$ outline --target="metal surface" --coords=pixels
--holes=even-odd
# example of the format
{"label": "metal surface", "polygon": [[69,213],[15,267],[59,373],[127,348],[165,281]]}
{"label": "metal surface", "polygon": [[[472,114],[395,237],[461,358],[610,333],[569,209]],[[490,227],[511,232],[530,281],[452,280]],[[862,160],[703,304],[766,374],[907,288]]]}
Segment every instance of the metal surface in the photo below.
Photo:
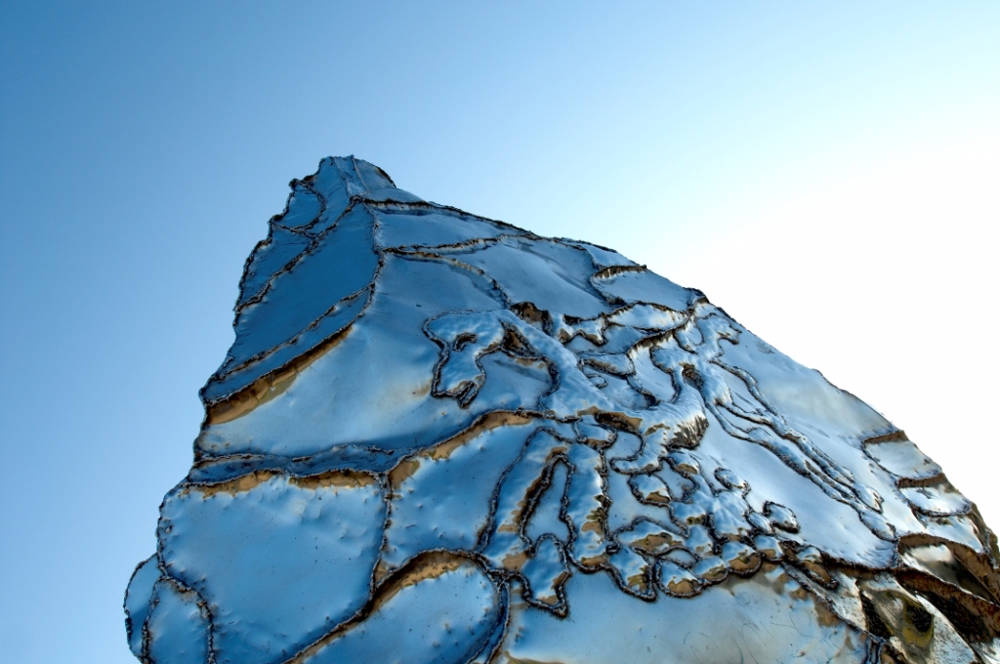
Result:
{"label": "metal surface", "polygon": [[207,414],[191,472],[163,501],[156,555],[138,567],[125,598],[130,646],[146,662],[680,662],[758,661],[929,662],[1000,661],[1000,579],[996,539],[970,504],[904,434],[869,407],[755,337],[695,290],[682,288],[609,250],[578,241],[542,238],[515,227],[421,200],[396,188],[382,170],[354,158],[330,158],[311,177],[293,183],[288,206],[247,262],[236,312],[236,342],[202,392]]}

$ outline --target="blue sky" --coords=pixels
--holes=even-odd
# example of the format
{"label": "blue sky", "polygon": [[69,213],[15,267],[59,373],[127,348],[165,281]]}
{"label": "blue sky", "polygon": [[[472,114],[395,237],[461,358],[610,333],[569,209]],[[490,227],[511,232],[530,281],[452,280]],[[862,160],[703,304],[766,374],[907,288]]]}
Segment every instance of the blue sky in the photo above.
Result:
{"label": "blue sky", "polygon": [[695,286],[771,343],[865,399],[908,432],[999,527],[994,427],[998,272],[995,262],[1000,203],[1000,5],[992,2],[914,3],[608,3],[176,2],[0,3],[0,456],[6,476],[0,488],[1,660],[26,663],[57,661],[129,662],[120,601],[133,566],[152,552],[158,503],[187,470],[202,414],[196,391],[221,361],[232,338],[231,312],[244,259],[286,200],[288,180],[312,173],[323,156],[353,154],[382,166],[404,190],[543,233],[605,243],[684,285]]}

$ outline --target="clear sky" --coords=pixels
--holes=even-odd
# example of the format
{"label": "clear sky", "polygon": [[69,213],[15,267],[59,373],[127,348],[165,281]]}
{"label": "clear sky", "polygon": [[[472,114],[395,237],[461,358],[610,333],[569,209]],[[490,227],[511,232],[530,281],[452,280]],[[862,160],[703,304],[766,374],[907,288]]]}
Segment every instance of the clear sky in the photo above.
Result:
{"label": "clear sky", "polygon": [[312,173],[322,156],[354,154],[383,167],[404,190],[543,233],[606,244],[684,285],[698,287],[752,331],[881,410],[942,465],[957,486],[980,505],[988,522],[1000,528],[996,403],[1000,193],[1000,2],[627,3],[509,2],[0,2],[0,468],[0,661],[129,663],[120,601],[133,566],[153,551],[158,503],[187,470],[202,414],[196,391],[221,361],[232,339],[231,314],[243,261],[287,196],[287,181]]}

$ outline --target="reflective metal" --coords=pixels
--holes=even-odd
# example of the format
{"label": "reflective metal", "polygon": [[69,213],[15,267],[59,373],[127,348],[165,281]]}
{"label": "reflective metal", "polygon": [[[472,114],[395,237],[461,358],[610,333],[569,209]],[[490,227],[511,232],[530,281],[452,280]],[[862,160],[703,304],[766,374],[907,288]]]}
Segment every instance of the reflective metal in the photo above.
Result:
{"label": "reflective metal", "polygon": [[397,188],[382,170],[355,158],[329,158],[314,175],[293,183],[288,205],[247,262],[237,305],[233,348],[201,393],[207,411],[192,470],[162,504],[157,553],[136,569],[125,600],[130,648],[144,662],[282,663],[373,662],[945,662],[1000,661],[1000,578],[996,538],[969,503],[903,433],[871,408],[757,338],[695,290],[683,288],[608,249],[572,240],[542,238],[513,226],[422,200]]}

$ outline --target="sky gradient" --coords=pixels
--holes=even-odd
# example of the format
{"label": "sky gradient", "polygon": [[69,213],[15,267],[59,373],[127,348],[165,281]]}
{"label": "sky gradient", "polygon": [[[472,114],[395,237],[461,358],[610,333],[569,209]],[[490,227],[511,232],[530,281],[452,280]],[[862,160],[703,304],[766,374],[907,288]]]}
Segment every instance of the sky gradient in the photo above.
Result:
{"label": "sky gradient", "polygon": [[17,3],[0,0],[0,374],[0,461],[6,472],[0,488],[0,660],[28,664],[56,661],[130,662],[120,601],[134,565],[154,551],[157,504],[187,470],[202,414],[196,391],[220,363],[232,339],[231,314],[243,261],[286,199],[288,180],[310,174],[326,155],[354,154],[385,168],[401,189],[545,234],[605,244],[683,285],[696,287],[765,340],[868,402],[902,428],[982,510],[988,523],[1000,528],[997,437],[991,423],[998,398],[996,345],[1000,184],[1000,4],[991,2],[919,3],[635,3],[612,8],[595,3],[300,3],[172,2]]}

